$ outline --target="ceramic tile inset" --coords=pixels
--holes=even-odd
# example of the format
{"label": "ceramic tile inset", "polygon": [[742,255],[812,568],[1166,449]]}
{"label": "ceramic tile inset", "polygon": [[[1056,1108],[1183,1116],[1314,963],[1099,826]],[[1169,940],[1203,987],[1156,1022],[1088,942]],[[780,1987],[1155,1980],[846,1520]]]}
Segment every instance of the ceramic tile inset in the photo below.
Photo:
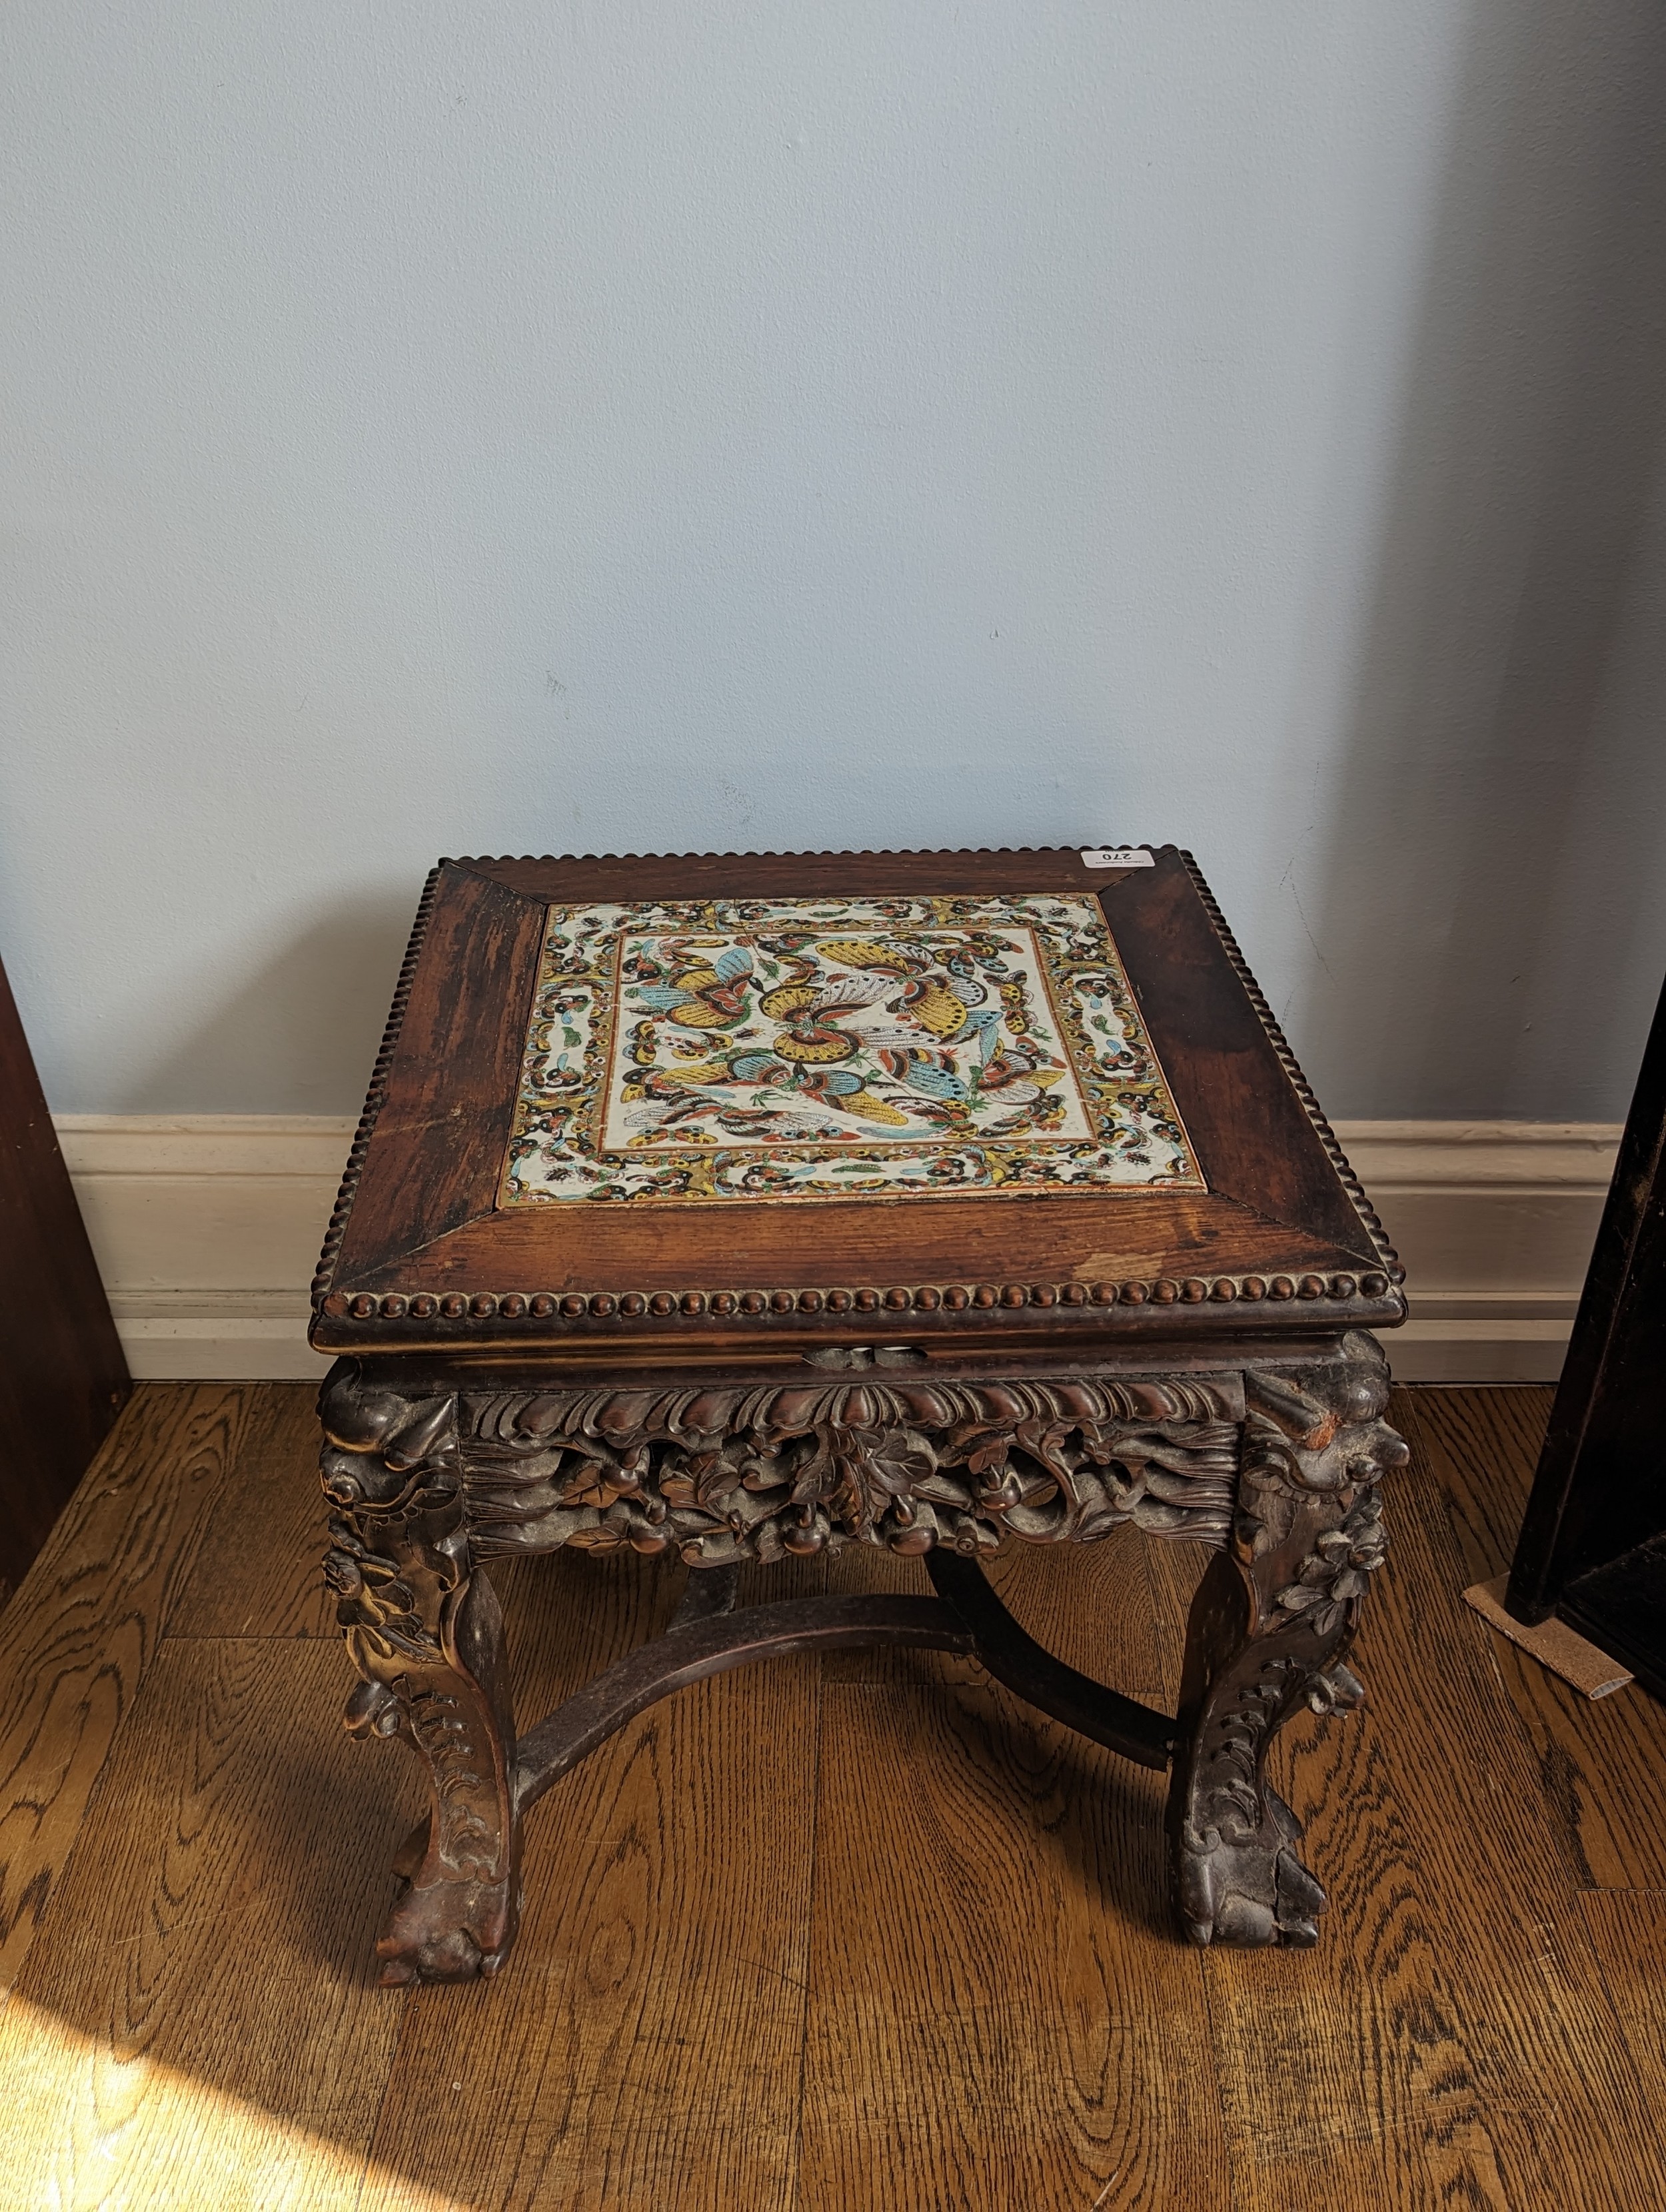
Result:
{"label": "ceramic tile inset", "polygon": [[1108,1185],[1204,1187],[1097,901],[1085,896],[693,901],[551,908],[499,1205],[559,1201],[690,1202],[1104,1189]]}

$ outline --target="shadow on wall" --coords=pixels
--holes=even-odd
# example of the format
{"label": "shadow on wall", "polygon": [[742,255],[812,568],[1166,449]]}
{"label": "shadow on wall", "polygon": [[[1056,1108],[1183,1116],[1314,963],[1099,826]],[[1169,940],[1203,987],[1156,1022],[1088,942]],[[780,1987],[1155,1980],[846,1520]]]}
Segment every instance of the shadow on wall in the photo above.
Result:
{"label": "shadow on wall", "polygon": [[[139,1113],[178,1111],[179,1099],[189,1098],[195,1111],[246,1110],[250,1093],[298,1085],[294,1112],[327,1115],[356,1109],[366,1090],[422,890],[417,878],[407,896],[344,900],[297,937],[215,1015],[187,1035],[176,1052],[156,1064],[124,1109]],[[270,1079],[272,1070],[283,1071],[281,1085]]]}
{"label": "shadow on wall", "polygon": [[1325,878],[1310,912],[1326,964],[1295,1019],[1334,1113],[1487,1115],[1542,1112],[1548,1095],[1567,1119],[1623,1114],[1666,956],[1663,818],[1666,814],[1666,377],[1660,336],[1666,323],[1666,13],[1652,0],[1568,9],[1562,0],[1485,0],[1476,15],[1407,389],[1395,477]]}

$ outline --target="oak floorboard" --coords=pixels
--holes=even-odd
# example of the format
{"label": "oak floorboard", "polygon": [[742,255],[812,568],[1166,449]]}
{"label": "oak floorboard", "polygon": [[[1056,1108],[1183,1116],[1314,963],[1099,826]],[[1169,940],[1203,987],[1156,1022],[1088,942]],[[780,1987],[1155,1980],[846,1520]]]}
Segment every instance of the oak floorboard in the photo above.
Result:
{"label": "oak floorboard", "polygon": [[[1581,1917],[1595,1948],[1616,2028],[1625,2039],[1657,2113],[1666,2108],[1666,1892],[1586,1891],[1578,1899]],[[1659,2152],[1652,2203],[1666,2202],[1666,2148]]]}
{"label": "oak floorboard", "polygon": [[[489,1559],[484,1565],[503,1611],[517,1732],[524,1735],[552,1709],[629,1651],[664,1633],[693,1576],[675,1559],[641,1556],[625,1549],[610,1554],[568,1551],[538,1557]],[[738,1580],[737,1607],[821,1593],[826,1568],[819,1560],[787,1559],[768,1568],[748,1565]],[[740,1671],[741,1679],[755,1678],[777,1662],[769,1662]]]}
{"label": "oak floorboard", "polygon": [[[1206,1966],[1214,2038],[1242,2207],[1261,2212],[1447,2204],[1509,2205],[1498,2165],[1524,2166],[1519,2124],[1488,2101],[1470,2066],[1460,2009],[1443,1961],[1438,1929],[1425,1907],[1418,1842],[1400,1810],[1378,1734],[1378,1701],[1374,1694],[1363,1714],[1322,1722],[1303,1714],[1280,1734],[1268,1760],[1269,1777],[1306,1825],[1304,1856],[1332,1898],[1316,1952],[1209,1953]],[[1177,1695],[1188,1608],[1208,1554],[1199,1546],[1152,1543],[1145,1554],[1168,1698]],[[1373,1593],[1355,1661],[1370,1684],[1378,1628]],[[1389,1528],[1398,1528],[1398,1486],[1389,1496]]]}
{"label": "oak floorboard", "polygon": [[1171,1712],[1177,1709],[1184,1654],[1187,1624],[1193,1595],[1213,1554],[1208,1547],[1192,1541],[1152,1540],[1141,1543],[1141,1559],[1152,1647],[1156,1661],[1158,1700]]}
{"label": "oak floorboard", "polygon": [[[947,1653],[878,1647],[824,1653],[819,1662],[824,1683],[887,1682],[898,1686],[921,1686],[970,1678],[966,1662]],[[921,1561],[895,1554],[878,1546],[854,1544],[825,1562],[826,1587],[835,1594],[858,1595],[898,1595],[929,1597],[933,1589]]]}
{"label": "oak floorboard", "polygon": [[234,1461],[228,1468],[198,1557],[169,1620],[169,1634],[283,1638],[335,1636],[334,1597],[324,1583],[320,1566],[327,1543],[328,1510],[319,1478],[319,1429],[316,1412],[317,1390],[307,1383],[263,1385],[255,1413]]}
{"label": "oak floorboard", "polygon": [[[842,1654],[825,1661],[814,1950],[805,2083],[803,2200],[806,2207],[1073,2206],[1230,2202],[1199,1955],[1174,1942],[1168,1917],[1162,1825],[1164,1779],[1074,1736],[991,1680],[977,1663],[941,1653]],[[989,1579],[1025,1629],[1067,1663],[1132,1695],[1164,1703],[1162,1649],[1152,1624],[1143,1538],[1130,1528],[1092,1547],[1012,1547],[985,1563]],[[861,1547],[831,1563],[833,1587],[930,1589],[922,1567]]]}
{"label": "oak floorboard", "polygon": [[[665,1701],[548,1795],[529,1821],[527,1923],[509,1968],[484,1989],[398,1994],[370,1986],[393,1847],[422,1802],[417,1765],[400,1746],[350,1742],[337,1717],[353,1675],[317,1595],[311,1392],[271,1386],[143,1386],[0,1627],[0,1658],[21,1693],[0,1724],[0,1834],[15,1879],[41,1877],[7,1927],[22,1971],[0,2022],[0,2205],[337,2207],[401,2212],[540,2205],[579,2212],[1055,2212],[1177,2204],[1243,2212],[1582,2212],[1666,2204],[1666,2151],[1654,2124],[1666,2084],[1666,1882],[1644,1883],[1658,1830],[1657,1709],[1638,1692],[1546,1708],[1541,1673],[1511,1677],[1512,1650],[1462,1607],[1462,1588],[1507,1558],[1547,1393],[1419,1390],[1395,1401],[1415,1463],[1386,1486],[1391,1554],[1368,1605],[1358,1660],[1371,1699],[1361,1715],[1295,1723],[1274,1748],[1274,1778],[1308,1822],[1307,1856],[1333,1898],[1313,1953],[1191,1953],[1169,1930],[1160,1825],[1163,1780],[1084,1744],[945,1654],[807,1656],[745,1669]],[[1012,1548],[991,1574],[1031,1632],[1087,1673],[1171,1705],[1197,1550],[1128,1534],[1078,1552]],[[681,1568],[628,1554],[497,1562],[522,1726],[666,1623],[685,1583]],[[928,1588],[920,1566],[862,1550],[747,1574],[741,1603],[829,1587]],[[1549,1753],[1578,1762],[1576,1796],[1558,1798]],[[253,1605],[250,1545],[271,1551]]]}
{"label": "oak floorboard", "polygon": [[[1130,1525],[1090,1546],[1011,1544],[979,1561],[990,1584],[1025,1631],[1064,1663],[1127,1694],[1161,1703],[1164,1677],[1162,1643],[1153,1623],[1143,1553],[1149,1540]],[[977,1662],[949,1653],[878,1648],[825,1654],[821,1662],[825,1681],[915,1686],[986,1682],[988,1672]],[[851,1546],[827,1565],[828,1587],[839,1593],[933,1595],[933,1586],[922,1563],[869,1545]]]}
{"label": "oak floorboard", "polygon": [[415,1805],[411,1793],[388,1788],[335,1723],[337,1656],[318,1642],[179,1638],[163,1644],[118,1740],[108,1774],[0,2023],[0,2069],[30,2092],[4,2130],[7,2202],[23,2205],[248,2207],[354,2207],[399,2023],[401,2002],[372,1985],[374,1936],[391,1893],[388,1857]]}
{"label": "oak floorboard", "polygon": [[246,1431],[255,1389],[244,1384],[139,1385],[0,1619],[0,1997],[17,1978],[125,1719],[155,1653],[199,1547],[210,1508]]}
{"label": "oak floorboard", "polygon": [[939,2208],[1123,2207],[1233,2203],[1211,2058],[1200,1956],[1176,1942],[1167,1924],[1161,1827],[1163,1778],[1122,1762],[1033,1714],[998,1689],[846,1684],[824,1690],[803,2135],[802,2203],[817,2212],[939,2212]]}
{"label": "oak floorboard", "polygon": [[[1666,1889],[1666,1707],[1633,1684],[1598,1701],[1588,1698],[1474,1615],[1467,1631],[1476,1647],[1483,1647],[1527,1734],[1572,1877],[1580,1887]],[[1409,1394],[1415,1437],[1442,1486],[1465,1585],[1495,1577],[1509,1566],[1554,1395],[1548,1389],[1459,1389]]]}
{"label": "oak floorboard", "polygon": [[1449,1386],[1404,1389],[1395,1399],[1414,1449],[1439,1457],[1439,1479],[1445,1488],[1454,1532],[1466,1565],[1495,1573],[1509,1565],[1549,1418],[1555,1391],[1550,1386],[1517,1385],[1507,1387]]}
{"label": "oak floorboard", "polygon": [[[1475,1645],[1438,1468],[1426,1454],[1391,1482],[1389,1564],[1373,1589],[1358,1655],[1371,1700],[1363,1714],[1304,1729],[1293,1750],[1292,1802],[1308,1825],[1307,1856],[1335,1900],[1311,1958],[1210,1956],[1209,1984],[1231,2135],[1243,2162],[1245,2207],[1279,2212],[1329,2212],[1335,2204],[1615,2207],[1647,2202],[1660,2177],[1640,2081],[1608,2023],[1601,1979],[1523,1735],[1485,1652]],[[1586,2151],[1594,2133],[1607,2138],[1605,2163],[1593,2172]]]}
{"label": "oak floorboard", "polygon": [[[682,1692],[645,1713],[549,1793],[527,1821],[526,1918],[511,1967],[490,1985],[420,1991],[413,1997],[375,2141],[363,2212],[392,2212],[413,2185],[484,2208],[550,2207],[550,2212],[793,2211],[808,1939],[819,1673],[812,1656],[745,1668]],[[662,1625],[683,1589],[680,1571],[629,1555],[521,1562],[496,1575],[514,1638],[516,1705],[524,1725]],[[793,1577],[770,1575],[740,1599],[785,1592]]]}
{"label": "oak floorboard", "polygon": [[1207,1966],[1216,2052],[1244,2212],[1329,2212],[1340,2206],[1386,2212],[1451,2203],[1521,2209],[1538,2200],[1511,2192],[1510,2176],[1524,2187],[1534,2171],[1529,2127],[1475,2061],[1473,2026],[1454,1979],[1439,1913],[1430,1904],[1430,1870],[1400,1803],[1390,1765],[1373,1727],[1359,1715],[1347,1722],[1294,1723],[1287,1731],[1280,1784],[1307,1828],[1303,1856],[1324,1882],[1332,1901],[1314,1953],[1210,1954]]}

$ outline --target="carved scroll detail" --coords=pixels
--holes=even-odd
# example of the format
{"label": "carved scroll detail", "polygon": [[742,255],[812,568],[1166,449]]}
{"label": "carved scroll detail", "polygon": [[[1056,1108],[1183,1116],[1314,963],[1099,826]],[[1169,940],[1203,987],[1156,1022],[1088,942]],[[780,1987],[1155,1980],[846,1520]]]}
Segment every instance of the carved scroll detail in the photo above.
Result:
{"label": "carved scroll detail", "polygon": [[1234,1377],[1144,1382],[1073,1380],[973,1383],[904,1379],[639,1391],[614,1389],[465,1395],[463,1456],[468,1517],[477,1553],[573,1547],[668,1552],[701,1567],[873,1543],[910,1555],[944,1543],[968,1554],[994,1548],[1006,1533],[1028,1542],[1087,1541],[1129,1520],[1149,1532],[1225,1545],[1231,1526],[1241,1406]]}
{"label": "carved scroll detail", "polygon": [[324,1489],[336,1508],[324,1572],[337,1595],[337,1616],[362,1680],[350,1698],[345,1719],[354,1734],[402,1737],[423,1763],[430,1783],[431,1810],[427,1851],[380,1943],[383,1983],[463,1979],[496,1970],[512,1941],[516,1907],[517,1835],[508,1781],[514,1730],[502,1662],[500,1621],[489,1583],[471,1572],[454,1396],[446,1394],[416,1401],[358,1382],[350,1370],[332,1374],[319,1405],[326,1437],[320,1461]]}
{"label": "carved scroll detail", "polygon": [[1353,1334],[1336,1359],[1292,1371],[1247,1371],[1243,1472],[1230,1551],[1213,1563],[1194,1601],[1182,1703],[1183,1741],[1170,1802],[1179,1911],[1186,1931],[1196,1942],[1310,1943],[1325,1896],[1296,1856],[1300,1823],[1264,1780],[1268,1743],[1303,1701],[1323,1713],[1358,1705],[1364,1689],[1345,1662],[1370,1578],[1387,1549],[1377,1487],[1384,1471],[1407,1462],[1408,1447],[1381,1418],[1388,1400],[1387,1364],[1369,1336]]}

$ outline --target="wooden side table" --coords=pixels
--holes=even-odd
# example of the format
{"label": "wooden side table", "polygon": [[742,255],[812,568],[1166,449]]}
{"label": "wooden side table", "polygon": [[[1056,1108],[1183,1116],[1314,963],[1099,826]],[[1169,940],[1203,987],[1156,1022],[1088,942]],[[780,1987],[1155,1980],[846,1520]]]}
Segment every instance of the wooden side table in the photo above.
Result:
{"label": "wooden side table", "polygon": [[[521,1821],[550,1785],[648,1702],[705,1674],[785,1651],[885,1642],[970,1651],[1034,1705],[1131,1758],[1172,1771],[1169,1834],[1179,1925],[1195,1942],[1311,1943],[1324,1895],[1297,1856],[1298,1823],[1263,1777],[1268,1741],[1304,1701],[1325,1712],[1359,1698],[1345,1659],[1383,1543],[1377,1484],[1408,1453],[1383,1421],[1388,1370],[1369,1330],[1404,1318],[1394,1256],[1191,861],[1164,849],[462,860],[430,877],[316,1283],[312,1342],[338,1355],[321,1395],[331,1582],[360,1680],[347,1713],[356,1732],[403,1738],[428,1770],[433,1808],[399,1858],[405,1882],[380,1945],[384,1983],[464,1980],[502,1966],[516,1932]],[[977,1565],[1002,1541],[1086,1542],[1127,1522],[1214,1551],[1193,1607],[1178,1717],[1158,1713],[1061,1665],[1023,1633]],[[518,1735],[488,1562],[526,1552],[629,1546],[696,1569],[671,1629]],[[936,1595],[821,1597],[732,1609],[738,1565],[854,1544],[921,1557]]]}

